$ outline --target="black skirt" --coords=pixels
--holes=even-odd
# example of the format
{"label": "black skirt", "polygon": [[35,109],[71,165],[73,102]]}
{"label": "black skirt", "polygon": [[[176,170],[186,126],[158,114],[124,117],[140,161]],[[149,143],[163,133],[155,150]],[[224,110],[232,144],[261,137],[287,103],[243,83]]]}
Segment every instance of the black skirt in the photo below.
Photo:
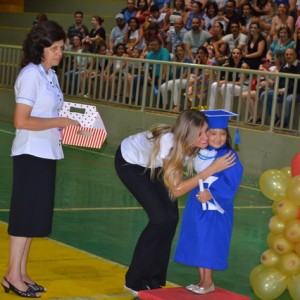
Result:
{"label": "black skirt", "polygon": [[40,158],[28,155],[13,156],[13,184],[9,220],[8,233],[13,236],[30,237],[46,237],[51,233],[52,225],[55,190],[56,166],[56,160]]}

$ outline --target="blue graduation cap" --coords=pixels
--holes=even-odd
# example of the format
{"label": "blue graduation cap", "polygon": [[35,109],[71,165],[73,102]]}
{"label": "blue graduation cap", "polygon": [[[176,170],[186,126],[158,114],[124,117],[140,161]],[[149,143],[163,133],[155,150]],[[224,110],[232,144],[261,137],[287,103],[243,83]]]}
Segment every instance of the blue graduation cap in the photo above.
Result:
{"label": "blue graduation cap", "polygon": [[223,129],[228,128],[229,117],[237,116],[239,115],[222,109],[218,109],[216,110],[204,110],[202,111],[206,116],[208,120],[208,122],[209,128],[214,129]]}

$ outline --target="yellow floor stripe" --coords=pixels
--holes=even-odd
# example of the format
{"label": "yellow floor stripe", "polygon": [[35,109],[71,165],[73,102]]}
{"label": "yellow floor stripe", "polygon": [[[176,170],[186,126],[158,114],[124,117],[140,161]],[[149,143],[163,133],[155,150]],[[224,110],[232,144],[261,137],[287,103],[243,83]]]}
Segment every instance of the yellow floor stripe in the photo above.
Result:
{"label": "yellow floor stripe", "polygon": [[[48,291],[42,294],[42,299],[56,300],[60,299],[77,300],[95,300],[99,299],[122,300],[133,299],[132,295],[125,291],[123,287],[126,268],[120,265],[66,245],[47,238],[40,238],[33,241],[28,264],[28,269],[30,276],[39,283],[47,287]],[[7,233],[7,224],[0,222],[0,275],[5,274],[7,265],[9,246],[9,237]],[[10,292],[6,295],[3,290],[0,290],[0,300],[21,299]]]}

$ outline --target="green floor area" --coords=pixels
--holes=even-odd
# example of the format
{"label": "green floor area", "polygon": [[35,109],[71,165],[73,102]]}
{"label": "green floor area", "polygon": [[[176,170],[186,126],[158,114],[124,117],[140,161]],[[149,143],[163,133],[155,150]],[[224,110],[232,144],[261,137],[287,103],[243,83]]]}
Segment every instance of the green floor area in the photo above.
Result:
{"label": "green floor area", "polygon": [[[58,163],[56,203],[53,227],[51,238],[124,265],[129,265],[135,243],[147,220],[145,214],[134,199],[120,182],[114,170],[113,158],[116,147],[105,144],[101,150],[96,150],[64,146],[65,159]],[[248,296],[252,299],[257,299],[251,289],[248,278],[251,270],[260,263],[260,255],[267,249],[266,238],[269,231],[268,223],[272,215],[271,207],[272,202],[263,196],[257,188],[257,179],[244,176],[238,195],[235,200],[235,222],[231,247],[229,269],[225,271],[215,273],[215,284],[222,288]],[[13,126],[0,122],[0,158],[1,162],[0,183],[0,220],[7,222],[11,188],[12,162],[10,156],[11,145],[14,135]],[[181,285],[186,285],[197,281],[197,270],[175,263],[171,259],[169,267],[168,280]],[[185,196],[179,199],[181,215],[182,214],[185,201]],[[171,251],[175,249],[179,231],[179,226]],[[278,299],[291,299],[287,292]]]}

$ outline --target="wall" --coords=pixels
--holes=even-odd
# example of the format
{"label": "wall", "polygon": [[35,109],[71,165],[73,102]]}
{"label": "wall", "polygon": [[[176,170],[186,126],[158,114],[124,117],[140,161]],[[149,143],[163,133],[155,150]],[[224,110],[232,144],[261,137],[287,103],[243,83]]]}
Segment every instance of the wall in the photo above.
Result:
{"label": "wall", "polygon": [[22,12],[24,9],[24,0],[0,0],[0,12]]}
{"label": "wall", "polygon": [[[77,0],[50,0],[0,0],[0,43],[4,44],[21,45],[32,25],[32,22],[35,18],[38,12],[42,12],[46,13],[49,19],[58,22],[66,31],[70,25],[74,24],[74,13],[76,10],[80,10],[84,12],[84,24],[91,30],[91,25],[90,21],[93,15],[100,15],[104,20],[103,26],[106,30],[107,40],[112,29],[116,24],[115,19],[115,15],[120,12],[122,8],[126,7],[126,0],[87,0],[83,1]],[[18,5],[15,3],[20,2]]]}

